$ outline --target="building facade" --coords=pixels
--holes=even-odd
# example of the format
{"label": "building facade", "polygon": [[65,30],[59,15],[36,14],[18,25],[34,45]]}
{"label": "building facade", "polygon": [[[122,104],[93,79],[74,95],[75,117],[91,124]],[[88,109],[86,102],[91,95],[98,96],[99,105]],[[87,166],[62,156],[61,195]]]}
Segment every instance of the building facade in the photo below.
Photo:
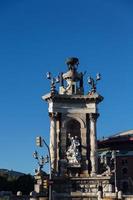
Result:
{"label": "building facade", "polygon": [[[125,194],[133,194],[133,130],[128,130],[130,131],[125,131],[111,136],[103,139],[99,141],[98,142],[99,155],[101,156],[102,155],[106,156],[108,160],[108,166],[109,164],[111,169],[111,152],[116,152],[116,182],[118,190],[120,190]],[[114,181],[112,183],[114,186]]]}

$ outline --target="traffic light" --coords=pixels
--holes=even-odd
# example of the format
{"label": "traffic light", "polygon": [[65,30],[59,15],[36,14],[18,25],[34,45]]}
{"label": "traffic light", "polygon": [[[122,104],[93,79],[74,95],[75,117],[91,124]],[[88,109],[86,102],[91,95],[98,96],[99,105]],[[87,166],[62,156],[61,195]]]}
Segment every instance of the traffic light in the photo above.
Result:
{"label": "traffic light", "polygon": [[37,138],[36,136],[36,144],[38,147],[42,147],[43,145],[43,141],[41,137],[42,136],[38,136]]}
{"label": "traffic light", "polygon": [[43,188],[48,189],[48,179],[44,179],[46,180],[43,180]]}

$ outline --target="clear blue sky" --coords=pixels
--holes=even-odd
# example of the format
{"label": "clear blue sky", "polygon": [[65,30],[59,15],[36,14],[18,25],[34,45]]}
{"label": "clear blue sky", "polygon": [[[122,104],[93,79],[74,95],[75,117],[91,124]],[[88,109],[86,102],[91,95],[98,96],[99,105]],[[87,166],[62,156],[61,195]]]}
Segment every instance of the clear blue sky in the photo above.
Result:
{"label": "clear blue sky", "polygon": [[[50,1],[42,0],[1,0],[0,3],[0,137],[0,168],[7,168],[32,174],[36,164],[32,157],[32,153],[36,147],[34,138],[38,135],[43,135],[49,142],[49,119],[47,111],[47,104],[41,100],[41,96],[49,91],[49,82],[45,78],[46,71],[51,71],[55,76],[61,71],[66,71],[66,67],[64,63],[66,58],[74,55],[80,59],[80,71],[87,71],[85,80],[90,73],[93,77],[99,71],[102,75],[102,79],[99,83],[98,88],[99,93],[104,96],[104,100],[99,106],[100,117],[98,120],[98,137],[107,136],[125,130],[133,129],[133,40],[133,0],[82,0],[63,0]],[[85,87],[87,92],[89,89],[87,82]]]}

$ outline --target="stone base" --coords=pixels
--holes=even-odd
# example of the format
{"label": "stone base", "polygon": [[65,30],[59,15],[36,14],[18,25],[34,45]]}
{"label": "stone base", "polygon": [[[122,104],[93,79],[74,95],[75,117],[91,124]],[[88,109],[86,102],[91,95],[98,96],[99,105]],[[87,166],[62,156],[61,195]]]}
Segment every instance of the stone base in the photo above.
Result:
{"label": "stone base", "polygon": [[96,176],[94,177],[65,177],[56,177],[54,180],[53,186],[52,187],[53,199],[56,200],[77,199],[77,200],[81,198],[83,199],[90,198],[96,198],[97,200],[98,195],[98,191],[101,191],[102,193],[102,194],[111,192],[110,189],[110,185],[111,177],[109,176]]}

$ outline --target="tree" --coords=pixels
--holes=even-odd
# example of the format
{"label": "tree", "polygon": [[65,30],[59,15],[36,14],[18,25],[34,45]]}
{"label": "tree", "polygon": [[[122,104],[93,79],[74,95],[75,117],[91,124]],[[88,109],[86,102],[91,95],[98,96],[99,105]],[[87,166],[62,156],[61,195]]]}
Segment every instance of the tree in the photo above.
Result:
{"label": "tree", "polygon": [[24,175],[19,177],[15,182],[13,194],[14,193],[18,192],[16,191],[20,191],[23,193],[21,194],[26,194],[27,195],[32,191],[34,190],[34,179],[29,173],[28,175]]}

